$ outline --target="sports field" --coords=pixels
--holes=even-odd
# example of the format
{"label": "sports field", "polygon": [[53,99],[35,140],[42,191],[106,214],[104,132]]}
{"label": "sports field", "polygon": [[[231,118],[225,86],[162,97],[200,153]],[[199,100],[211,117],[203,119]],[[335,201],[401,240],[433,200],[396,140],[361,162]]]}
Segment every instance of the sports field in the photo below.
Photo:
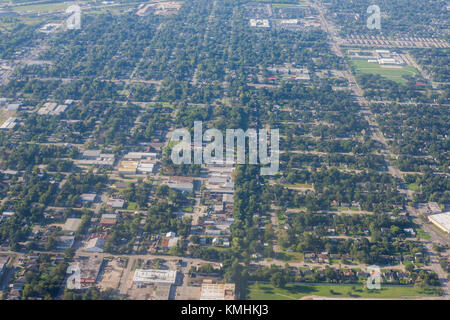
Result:
{"label": "sports field", "polygon": [[375,289],[371,290],[364,289],[361,285],[329,285],[325,284],[321,285],[311,284],[287,284],[284,289],[276,288],[270,284],[254,283],[249,286],[249,290],[248,299],[253,300],[284,300],[289,299],[294,300],[309,296],[317,296],[335,298],[354,298],[395,299],[420,297],[429,296],[434,296],[434,294],[426,293],[420,287],[406,286],[382,286],[380,290]]}
{"label": "sports field", "polygon": [[387,65],[383,66],[376,63],[371,63],[366,61],[358,60],[351,60],[351,64],[356,67],[359,73],[372,74],[377,74],[384,77],[388,79],[396,82],[405,84],[406,80],[402,77],[405,75],[410,75],[410,76],[418,74],[418,71],[414,67],[410,66],[393,66]]}

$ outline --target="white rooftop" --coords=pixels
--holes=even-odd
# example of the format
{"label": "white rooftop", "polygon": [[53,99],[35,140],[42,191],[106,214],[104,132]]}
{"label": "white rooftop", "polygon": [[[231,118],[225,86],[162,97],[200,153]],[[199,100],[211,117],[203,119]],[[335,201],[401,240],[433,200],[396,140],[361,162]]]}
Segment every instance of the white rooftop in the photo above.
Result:
{"label": "white rooftop", "polygon": [[430,219],[435,223],[439,225],[449,233],[450,233],[450,212],[446,212],[444,213],[430,215],[429,218]]}
{"label": "white rooftop", "polygon": [[174,284],[176,280],[177,271],[173,270],[165,270],[145,269],[136,269],[133,280],[133,282],[138,283],[159,283]]}

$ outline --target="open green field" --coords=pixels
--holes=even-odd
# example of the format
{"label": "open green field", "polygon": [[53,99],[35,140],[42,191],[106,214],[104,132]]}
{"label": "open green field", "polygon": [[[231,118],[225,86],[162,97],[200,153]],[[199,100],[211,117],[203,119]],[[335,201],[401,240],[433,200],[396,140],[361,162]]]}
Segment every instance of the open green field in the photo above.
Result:
{"label": "open green field", "polygon": [[410,76],[418,74],[418,71],[414,67],[410,66],[382,66],[376,63],[370,63],[366,61],[360,60],[350,60],[351,64],[356,67],[359,73],[372,74],[377,74],[386,78],[393,81],[404,84],[407,82],[402,76],[408,75]]}
{"label": "open green field", "polygon": [[304,260],[304,256],[302,253],[296,252],[295,252],[282,251],[277,254],[277,258],[284,261],[295,262],[303,262]]}
{"label": "open green field", "polygon": [[419,227],[416,231],[418,236],[422,239],[429,240],[431,240],[431,236],[422,229],[420,228]]}
{"label": "open green field", "polygon": [[28,5],[13,7],[12,10],[16,12],[34,11],[35,12],[46,12],[59,11],[64,10],[69,7],[71,3],[45,3],[47,4],[42,4]]}
{"label": "open green field", "polygon": [[410,190],[414,191],[418,191],[420,190],[420,186],[416,183],[411,183],[407,185],[409,191]]}
{"label": "open green field", "polygon": [[[396,287],[392,286],[385,286],[378,290],[370,290],[364,289],[362,285],[329,285],[325,284],[321,285],[291,284],[287,284],[284,289],[276,288],[270,284],[254,283],[249,286],[249,290],[248,299],[253,300],[293,300],[312,295],[317,296],[340,298],[372,298],[376,299],[395,298],[408,298],[428,296],[435,296],[435,294],[426,293],[421,288],[409,286],[400,286]],[[351,290],[353,286],[356,290]]]}

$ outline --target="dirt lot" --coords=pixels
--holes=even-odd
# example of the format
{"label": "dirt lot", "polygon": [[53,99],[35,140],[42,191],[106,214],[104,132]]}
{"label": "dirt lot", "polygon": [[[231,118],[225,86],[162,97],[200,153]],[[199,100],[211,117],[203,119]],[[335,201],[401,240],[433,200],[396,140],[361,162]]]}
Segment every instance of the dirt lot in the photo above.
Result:
{"label": "dirt lot", "polygon": [[102,271],[100,276],[100,280],[98,285],[101,290],[105,290],[107,288],[118,289],[123,274],[124,268],[124,264],[119,261],[119,259],[114,259],[108,261]]}
{"label": "dirt lot", "polygon": [[185,285],[177,287],[176,291],[176,295],[175,299],[178,300],[198,300],[200,299],[201,291],[201,287],[199,286],[190,286]]}

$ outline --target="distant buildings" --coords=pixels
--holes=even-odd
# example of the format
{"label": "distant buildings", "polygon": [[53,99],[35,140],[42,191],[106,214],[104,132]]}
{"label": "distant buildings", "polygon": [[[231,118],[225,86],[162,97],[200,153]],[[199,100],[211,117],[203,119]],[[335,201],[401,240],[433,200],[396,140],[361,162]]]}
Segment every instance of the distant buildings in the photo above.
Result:
{"label": "distant buildings", "polygon": [[270,26],[269,20],[267,19],[250,19],[250,26],[252,27],[269,28]]}
{"label": "distant buildings", "polygon": [[123,159],[120,163],[118,169],[119,173],[126,174],[148,174],[153,172],[156,160],[157,155],[156,153],[140,152],[131,152],[126,154]]}
{"label": "distant buildings", "polygon": [[390,50],[370,50],[354,49],[350,49],[348,52],[353,60],[365,60],[370,63],[376,63],[380,65],[389,65],[398,66],[407,65],[403,59],[399,54],[395,52],[391,52]]}
{"label": "distant buildings", "polygon": [[[296,80],[302,80],[309,81],[310,77],[308,69],[304,68],[296,68],[289,65],[284,65],[286,66],[279,66],[269,67],[268,66],[267,71],[274,75],[281,75],[282,78]],[[271,79],[277,79],[277,77],[269,77],[269,81]]]}
{"label": "distant buildings", "polygon": [[388,50],[375,50],[375,58],[378,63],[378,64],[383,65],[405,65],[405,64],[404,60],[400,57],[400,55],[395,52],[391,52]]}
{"label": "distant buildings", "polygon": [[50,102],[48,102],[44,104],[42,108],[39,109],[37,113],[40,115],[58,115],[62,114],[66,110],[68,106],[64,104],[60,105],[56,104],[58,103]]}
{"label": "distant buildings", "polygon": [[125,155],[123,159],[126,160],[136,161],[141,160],[151,160],[151,159],[155,160],[157,156],[157,154],[156,153],[138,152],[129,152],[129,153]]}
{"label": "distant buildings", "polygon": [[115,158],[113,154],[107,154],[101,153],[101,150],[85,150],[82,155],[82,159],[77,162],[81,165],[90,165],[107,166],[111,166],[115,163]]}

